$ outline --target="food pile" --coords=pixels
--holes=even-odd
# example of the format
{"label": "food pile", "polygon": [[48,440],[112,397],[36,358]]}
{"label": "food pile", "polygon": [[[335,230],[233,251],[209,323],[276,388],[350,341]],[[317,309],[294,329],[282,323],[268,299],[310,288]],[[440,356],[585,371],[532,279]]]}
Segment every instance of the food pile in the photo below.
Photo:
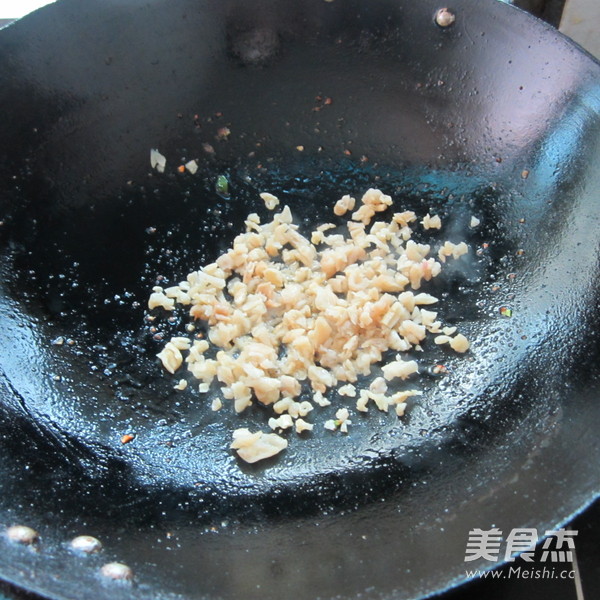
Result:
{"label": "food pile", "polygon": [[[407,398],[421,394],[417,389],[387,389],[392,380],[406,380],[418,374],[418,362],[404,359],[405,352],[421,350],[421,344],[430,333],[435,344],[448,344],[455,352],[467,352],[470,342],[453,327],[444,327],[431,307],[438,301],[434,296],[419,291],[423,282],[438,276],[447,258],[457,259],[468,252],[467,244],[447,241],[434,254],[430,245],[415,243],[411,238],[418,217],[411,211],[392,213],[390,222],[372,221],[375,215],[392,207],[392,198],[376,189],[368,189],[355,212],[355,198],[345,195],[335,204],[334,213],[339,216],[352,213],[342,232],[331,223],[320,225],[306,237],[300,233],[288,206],[263,225],[257,214],[250,214],[245,222],[246,232],[235,237],[232,247],[214,262],[190,274],[177,287],[155,287],[147,306],[173,312],[178,304],[188,307],[190,316],[207,324],[207,339],[173,337],[158,355],[165,369],[174,375],[185,363],[189,372],[199,383],[199,392],[206,393],[216,380],[223,398],[212,400],[212,410],[221,410],[226,402],[239,414],[255,402],[271,407],[270,432],[236,429],[231,446],[243,460],[251,463],[277,454],[289,445],[286,439],[274,432],[293,429],[300,435],[316,427],[315,408],[331,405],[333,392],[354,399],[356,411],[367,412],[371,406],[386,412],[393,409],[400,418],[405,413]],[[351,424],[349,408],[341,406],[334,417],[321,424],[327,429],[347,433]],[[441,217],[428,214],[419,222],[424,229],[441,229]],[[366,389],[356,385],[360,376],[369,376],[375,369],[381,372]],[[274,195],[260,194],[268,208],[275,209],[280,202]],[[395,360],[378,365],[389,350],[397,352]],[[175,387],[185,389],[188,380],[182,379]],[[310,395],[302,394],[310,386]]]}

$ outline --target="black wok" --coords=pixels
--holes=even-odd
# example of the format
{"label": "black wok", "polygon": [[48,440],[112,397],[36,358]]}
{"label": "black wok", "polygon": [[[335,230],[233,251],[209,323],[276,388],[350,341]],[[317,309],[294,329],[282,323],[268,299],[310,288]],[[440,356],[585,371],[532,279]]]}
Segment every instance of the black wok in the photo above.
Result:
{"label": "black wok", "polygon": [[[37,12],[0,32],[0,206],[2,266],[0,301],[0,523],[28,523],[42,534],[36,551],[0,540],[0,576],[53,598],[209,598],[418,597],[463,581],[468,530],[532,526],[542,532],[563,522],[593,499],[600,490],[598,296],[600,153],[600,65],[549,27],[509,6],[494,1],[456,0],[450,8],[457,20],[447,29],[435,24],[436,2],[379,1],[73,1],[65,0]],[[430,289],[444,297],[443,319],[458,324],[474,343],[467,359],[428,349],[422,361],[445,361],[449,376],[424,380],[425,394],[404,419],[369,413],[345,438],[318,432],[302,443],[295,439],[283,456],[252,466],[240,464],[228,449],[232,427],[264,425],[265,412],[217,415],[194,392],[176,393],[154,358],[161,346],[145,317],[145,302],[155,281],[177,281],[227,247],[251,210],[267,215],[256,193],[267,190],[279,195],[306,227],[330,219],[331,203],[343,193],[358,193],[374,184],[393,195],[398,206],[440,213],[451,240],[467,239],[473,250],[467,262]],[[137,579],[127,588],[106,584],[97,575],[100,565],[115,558],[132,566]],[[104,541],[101,555],[83,558],[68,551],[68,539],[83,532]],[[150,148],[158,148],[169,161],[163,175],[149,168]],[[164,336],[185,330],[184,316],[155,325]],[[176,166],[196,157],[200,166],[195,176],[177,173]],[[214,191],[218,175],[228,177],[231,195],[226,200]],[[466,228],[471,214],[483,221],[479,229]],[[514,310],[511,319],[498,313],[502,305]],[[121,436],[130,432],[136,439],[123,446]]]}

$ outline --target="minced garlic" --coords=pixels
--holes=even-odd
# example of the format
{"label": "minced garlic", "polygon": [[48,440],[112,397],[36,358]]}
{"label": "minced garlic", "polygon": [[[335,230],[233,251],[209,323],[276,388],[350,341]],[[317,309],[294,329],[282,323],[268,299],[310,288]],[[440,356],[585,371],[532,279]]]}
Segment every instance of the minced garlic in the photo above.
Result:
{"label": "minced garlic", "polygon": [[421,222],[422,225],[425,230],[432,229],[440,229],[442,225],[441,218],[437,215],[432,216],[428,213]]}
{"label": "minced garlic", "polygon": [[268,210],[274,210],[278,206],[280,202],[278,198],[272,194],[264,192],[260,194],[261,199],[264,201],[265,205]]}
{"label": "minced garlic", "polygon": [[261,431],[252,434],[247,428],[241,428],[233,431],[233,441],[230,447],[235,450],[238,454],[245,462],[252,463],[274,456],[286,448],[288,444],[288,441],[274,433],[266,434]]}
{"label": "minced garlic", "polygon": [[[268,423],[271,429],[304,432],[314,427],[304,419],[317,405],[319,411],[330,405],[329,392],[340,384],[339,396],[357,397],[356,410],[367,413],[369,403],[386,412],[391,408],[402,417],[408,397],[420,394],[416,389],[390,393],[387,383],[416,376],[420,368],[415,360],[404,360],[402,353],[421,349],[428,335],[435,335],[434,344],[447,344],[461,354],[470,348],[467,338],[452,328],[443,327],[437,312],[423,308],[437,302],[437,297],[418,291],[422,284],[438,276],[447,257],[458,258],[468,252],[467,244],[446,241],[432,257],[432,245],[413,242],[411,225],[417,218],[413,211],[393,213],[389,222],[370,222],[375,215],[392,207],[392,198],[373,188],[364,193],[343,234],[330,223],[317,227],[308,238],[301,234],[287,205],[268,222],[262,225],[257,214],[247,216],[246,232],[235,237],[231,248],[213,262],[189,274],[186,280],[165,290],[155,287],[149,301],[149,308],[161,308],[171,312],[177,305],[187,306],[191,317],[208,325],[207,339],[172,338],[158,355],[165,369],[173,374],[185,363],[192,376],[200,381],[199,391],[206,393],[215,380],[219,382],[223,398],[240,414],[255,402],[271,407],[273,414]],[[234,432],[233,447],[244,461],[253,462],[277,453],[287,446],[287,441],[276,435],[239,429]],[[396,360],[381,366],[382,376],[376,377],[367,389],[356,389],[357,378],[370,375],[387,350],[397,351]],[[335,419],[326,420],[324,427],[348,433],[349,411],[339,407]],[[355,198],[345,195],[335,205],[334,212],[338,216],[355,209]],[[426,229],[441,227],[440,217],[427,215],[421,222]],[[260,194],[268,209],[274,209],[280,201],[269,193]],[[312,388],[312,400],[298,400],[306,385]],[[224,401],[215,398],[211,409],[220,410]],[[182,379],[176,388],[186,387]]]}

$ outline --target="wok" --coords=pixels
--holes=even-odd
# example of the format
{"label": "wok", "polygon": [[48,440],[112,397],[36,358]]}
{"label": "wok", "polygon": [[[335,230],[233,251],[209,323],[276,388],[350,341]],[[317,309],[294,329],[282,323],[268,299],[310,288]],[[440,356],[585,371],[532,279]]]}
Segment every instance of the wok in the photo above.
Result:
{"label": "wok", "polygon": [[[469,529],[535,527],[541,532],[565,522],[597,495],[600,488],[598,298],[600,151],[600,66],[552,28],[509,6],[493,1],[455,0],[450,8],[457,20],[445,29],[433,21],[440,4],[430,1],[338,1],[62,0],[0,32],[0,152],[1,319],[0,356],[0,522],[30,524],[42,534],[36,551],[1,540],[0,576],[51,598],[308,598],[321,597],[416,598],[465,580],[465,546]],[[252,466],[240,464],[228,448],[232,427],[265,425],[265,412],[214,414],[198,394],[175,392],[153,356],[162,348],[145,318],[145,302],[155,281],[177,281],[227,248],[252,210],[267,218],[257,192],[277,193],[306,228],[330,219],[331,204],[343,193],[357,194],[374,185],[393,195],[397,206],[441,214],[447,237],[471,244],[469,259],[429,289],[444,298],[441,317],[459,326],[474,343],[467,358],[428,348],[422,362],[444,360],[448,376],[422,380],[425,393],[403,419],[371,412],[345,437],[318,432],[302,442],[294,438],[284,455]],[[135,582],[123,587],[100,580],[98,567],[116,559],[133,567]],[[68,551],[68,539],[84,532],[104,541],[103,553],[83,558]],[[172,321],[158,319],[158,333],[185,332],[184,314]],[[151,147],[168,157],[165,174],[149,168]],[[200,165],[196,175],[178,173],[175,167],[195,157]],[[219,174],[228,178],[231,197],[224,199],[214,189]],[[482,220],[478,230],[465,227],[473,214]],[[513,309],[511,319],[498,313],[502,305]],[[120,441],[129,432],[137,437],[128,445]]]}

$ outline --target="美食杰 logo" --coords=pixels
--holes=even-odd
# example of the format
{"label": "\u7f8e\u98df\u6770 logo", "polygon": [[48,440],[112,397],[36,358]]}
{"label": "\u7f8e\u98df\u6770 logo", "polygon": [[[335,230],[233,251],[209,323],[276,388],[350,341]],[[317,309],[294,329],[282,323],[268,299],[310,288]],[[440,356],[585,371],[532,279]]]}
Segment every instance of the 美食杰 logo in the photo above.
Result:
{"label": "\u7f8e\u98df\u6770 logo", "polygon": [[[576,530],[560,529],[545,531],[542,537],[535,528],[513,528],[505,537],[499,528],[495,527],[487,530],[476,528],[469,531],[464,559],[466,563],[483,560],[492,563],[505,562],[512,563],[507,570],[466,570],[466,576],[472,578],[507,579],[511,578],[528,579],[577,579],[576,574],[575,538],[578,532]],[[521,560],[519,564],[514,564],[517,557]],[[539,547],[538,542],[545,538]],[[569,564],[572,568],[564,568]]]}

